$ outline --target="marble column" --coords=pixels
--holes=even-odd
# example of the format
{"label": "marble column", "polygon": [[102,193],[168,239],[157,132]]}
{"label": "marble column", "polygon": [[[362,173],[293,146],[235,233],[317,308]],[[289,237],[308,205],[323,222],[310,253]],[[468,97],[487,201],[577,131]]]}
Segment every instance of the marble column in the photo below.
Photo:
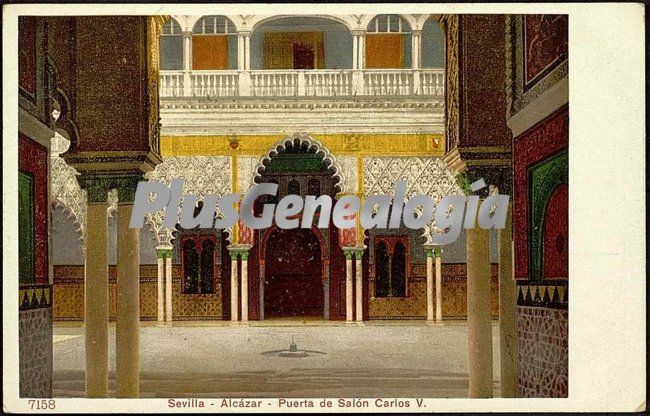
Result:
{"label": "marble column", "polygon": [[157,253],[157,318],[157,322],[160,324],[164,323],[165,317],[165,281],[164,283],[165,275],[165,261],[164,252],[157,247],[156,249]]}
{"label": "marble column", "polygon": [[467,260],[467,316],[468,338],[469,398],[488,398],[493,397],[493,372],[491,308],[489,246],[488,231],[480,228],[478,226],[466,230]]}
{"label": "marble column", "polygon": [[413,75],[412,92],[414,94],[421,94],[421,75],[419,70],[421,66],[421,30],[412,30],[411,59],[411,66]]}
{"label": "marble column", "polygon": [[513,274],[512,229],[512,204],[510,204],[505,228],[499,231],[499,240],[498,244],[499,256],[499,328],[500,350],[500,369],[501,397],[512,398],[516,397],[517,380],[516,373],[516,358],[517,352],[515,323],[516,307],[516,285]]}
{"label": "marble column", "polygon": [[231,312],[231,322],[237,322],[239,317],[238,316],[238,302],[239,298],[238,293],[238,260],[239,252],[230,248],[229,249],[229,253],[231,257],[231,285],[230,289],[231,293],[231,306],[230,304]]}
{"label": "marble column", "polygon": [[366,35],[364,30],[359,37],[359,69],[365,69],[366,65],[366,56],[365,37]]}
{"label": "marble column", "polygon": [[250,32],[246,32],[245,34],[244,32],[244,59],[245,69],[247,70],[251,70],[251,59],[250,40],[251,34]]}
{"label": "marble column", "polygon": [[442,307],[442,263],[441,259],[442,249],[441,247],[436,247],[433,251],[435,258],[435,289],[436,299],[435,303],[436,307],[435,312],[435,317],[436,321],[441,322],[443,318]]}
{"label": "marble column", "polygon": [[356,276],[356,297],[355,301],[356,305],[356,323],[363,323],[363,277],[362,260],[363,254],[365,247],[362,246],[357,248],[354,253],[356,261],[356,268],[355,272]]}
{"label": "marble column", "polygon": [[183,96],[192,96],[191,75],[190,71],[192,70],[192,31],[186,31],[182,33],[183,41]]}
{"label": "marble column", "polygon": [[250,57],[251,53],[250,50],[250,32],[238,32],[238,68],[239,72],[238,85],[238,92],[240,96],[250,96],[252,92],[252,88],[250,71],[251,67]]}
{"label": "marble column", "polygon": [[358,36],[355,34],[353,34],[353,65],[352,69],[358,69],[358,49],[359,45]]}
{"label": "marble column", "polygon": [[421,65],[421,59],[420,55],[421,49],[421,30],[413,30],[411,35],[412,37],[411,50],[412,48],[411,59],[411,65],[412,69],[419,69]]}
{"label": "marble column", "polygon": [[237,58],[238,70],[245,70],[244,46],[245,40],[244,42],[244,37],[243,33],[238,33],[237,39],[238,43],[237,48],[238,46],[237,53],[238,51]]}
{"label": "marble column", "polygon": [[85,285],[85,309],[84,313],[85,337],[85,373],[86,397],[91,398],[108,398],[108,321],[109,309],[108,268],[108,248],[107,189],[92,191],[86,188],[88,193],[86,236]]}
{"label": "marble column", "polygon": [[346,323],[353,323],[353,265],[352,259],[353,255],[353,249],[349,248],[343,248],[346,259]]}
{"label": "marble column", "polygon": [[190,71],[192,68],[192,47],[191,43],[192,39],[192,31],[185,31],[182,33],[183,41],[183,69],[186,71]]}
{"label": "marble column", "polygon": [[116,303],[116,395],[120,398],[137,398],[139,394],[140,356],[139,323],[140,315],[140,260],[139,256],[140,244],[140,228],[130,228],[129,224],[133,207],[134,192],[137,185],[137,180],[133,187],[129,185],[124,185],[118,189],[117,236],[117,268]]}
{"label": "marble column", "polygon": [[171,322],[172,318],[171,310],[172,290],[171,262],[172,258],[172,246],[166,245],[160,245],[156,247],[158,268],[157,291],[158,307],[157,314],[157,321],[160,323],[167,321]]}
{"label": "marble column", "polygon": [[426,261],[426,275],[427,291],[426,289],[427,297],[427,322],[429,323],[434,321],[434,276],[433,261],[433,249],[431,245],[425,245]]}
{"label": "marble column", "polygon": [[173,247],[169,246],[165,258],[165,321],[170,324],[173,320],[173,278],[172,271],[173,273],[172,264],[172,248]]}
{"label": "marble column", "polygon": [[361,71],[364,67],[365,58],[364,53],[364,44],[365,32],[361,30],[352,30],[353,42],[353,63],[352,82],[353,92],[358,95],[364,94],[364,83],[363,74]]}
{"label": "marble column", "polygon": [[249,248],[243,248],[240,253],[241,257],[241,320],[244,324],[248,322],[249,305],[248,304],[248,266]]}

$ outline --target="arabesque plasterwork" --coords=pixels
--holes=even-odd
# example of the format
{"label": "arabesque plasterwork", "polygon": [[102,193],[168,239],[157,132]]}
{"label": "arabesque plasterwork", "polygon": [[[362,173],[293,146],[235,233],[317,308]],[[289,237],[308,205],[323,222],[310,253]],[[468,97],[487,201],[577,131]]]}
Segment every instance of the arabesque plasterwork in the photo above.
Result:
{"label": "arabesque plasterwork", "polygon": [[[168,157],[152,171],[145,174],[146,180],[162,182],[169,185],[174,178],[184,178],[183,194],[196,194],[201,201],[208,193],[220,196],[232,193],[232,185],[231,181],[232,173],[231,158],[226,156],[184,156],[182,157]],[[147,216],[147,222],[158,237],[158,244],[170,244],[175,229],[163,227],[163,210]],[[221,214],[217,207],[217,215]]]}
{"label": "arabesque plasterwork", "polygon": [[[406,198],[410,198],[416,195],[426,195],[431,197],[436,204],[444,197],[449,195],[464,194],[457,182],[454,173],[441,158],[421,157],[369,157],[363,159],[363,195],[393,195],[395,188],[395,183],[399,180],[405,180],[407,184]],[[424,236],[427,240],[427,244],[432,243],[431,234],[438,231],[433,221],[425,230]]]}

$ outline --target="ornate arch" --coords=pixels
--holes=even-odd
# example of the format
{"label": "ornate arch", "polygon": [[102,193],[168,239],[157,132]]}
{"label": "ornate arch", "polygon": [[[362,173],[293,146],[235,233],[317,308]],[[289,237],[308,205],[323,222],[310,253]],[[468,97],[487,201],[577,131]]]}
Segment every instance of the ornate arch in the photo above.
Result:
{"label": "ornate arch", "polygon": [[291,15],[277,14],[279,15],[261,16],[253,16],[245,22],[252,33],[262,25],[271,21],[291,17],[302,17],[306,16],[316,18],[320,18],[334,21],[338,23],[342,24],[350,30],[352,30],[355,23],[351,17],[352,16],[346,16],[325,14]]}
{"label": "ornate arch", "polygon": [[407,14],[391,13],[380,13],[378,14],[372,14],[364,15],[358,20],[358,24],[362,30],[366,30],[371,21],[376,17],[382,15],[397,15],[403,19],[409,24],[411,31],[420,29],[422,25],[418,25],[418,19],[412,15]]}
{"label": "ornate arch", "polygon": [[[169,185],[172,180],[180,177],[184,178],[184,186],[183,193],[197,195],[199,200],[203,200],[206,195],[211,194],[221,197],[232,192],[231,175],[232,169],[230,156],[179,156],[177,157],[168,157],[152,171],[148,172],[145,176],[147,180],[161,182]],[[176,229],[163,227],[163,210],[155,213],[147,215],[146,221],[158,238],[158,244],[167,245],[176,237]],[[232,240],[232,228],[225,230],[229,234],[228,241]],[[217,206],[217,215],[222,215],[221,210]]]}
{"label": "ornate arch", "polygon": [[308,150],[315,149],[315,153],[322,156],[322,160],[326,162],[328,168],[334,171],[333,175],[337,180],[335,184],[343,195],[352,191],[347,187],[342,167],[328,149],[317,140],[313,138],[306,133],[296,133],[274,144],[259,161],[253,171],[253,182],[257,178],[261,178],[262,174],[265,170],[272,157],[276,154],[286,149],[288,145],[296,145],[300,146],[307,145]]}

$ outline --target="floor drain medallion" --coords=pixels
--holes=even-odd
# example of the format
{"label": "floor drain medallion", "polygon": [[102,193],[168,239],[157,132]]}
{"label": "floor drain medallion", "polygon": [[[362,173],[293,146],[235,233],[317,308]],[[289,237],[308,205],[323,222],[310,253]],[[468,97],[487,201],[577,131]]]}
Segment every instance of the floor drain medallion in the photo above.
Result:
{"label": "floor drain medallion", "polygon": [[298,349],[297,345],[293,339],[293,337],[288,349],[268,351],[261,353],[263,355],[274,355],[282,357],[294,358],[298,358],[307,357],[311,355],[318,354],[326,355],[326,353],[324,352],[313,350],[306,350]]}

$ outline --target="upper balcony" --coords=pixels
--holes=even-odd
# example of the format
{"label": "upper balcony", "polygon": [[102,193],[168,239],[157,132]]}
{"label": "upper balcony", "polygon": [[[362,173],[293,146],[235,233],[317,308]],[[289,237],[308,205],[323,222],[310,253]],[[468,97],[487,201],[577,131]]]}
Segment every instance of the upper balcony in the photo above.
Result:
{"label": "upper balcony", "polygon": [[204,71],[186,70],[160,72],[160,88],[159,93],[161,98],[182,97],[204,97],[209,98],[232,97],[273,97],[280,98],[303,97],[339,97],[343,98],[367,96],[372,97],[418,96],[428,100],[444,98],[444,69],[367,69],[359,70],[345,69],[323,70],[263,70],[251,71],[241,70]]}
{"label": "upper balcony", "polygon": [[[445,74],[444,69],[444,38],[436,21],[425,15],[333,16],[176,16],[165,25],[161,42],[160,100],[163,134],[242,134],[294,130],[304,126],[313,131],[411,133],[442,133],[444,129]],[[252,123],[250,110],[256,111]]]}

